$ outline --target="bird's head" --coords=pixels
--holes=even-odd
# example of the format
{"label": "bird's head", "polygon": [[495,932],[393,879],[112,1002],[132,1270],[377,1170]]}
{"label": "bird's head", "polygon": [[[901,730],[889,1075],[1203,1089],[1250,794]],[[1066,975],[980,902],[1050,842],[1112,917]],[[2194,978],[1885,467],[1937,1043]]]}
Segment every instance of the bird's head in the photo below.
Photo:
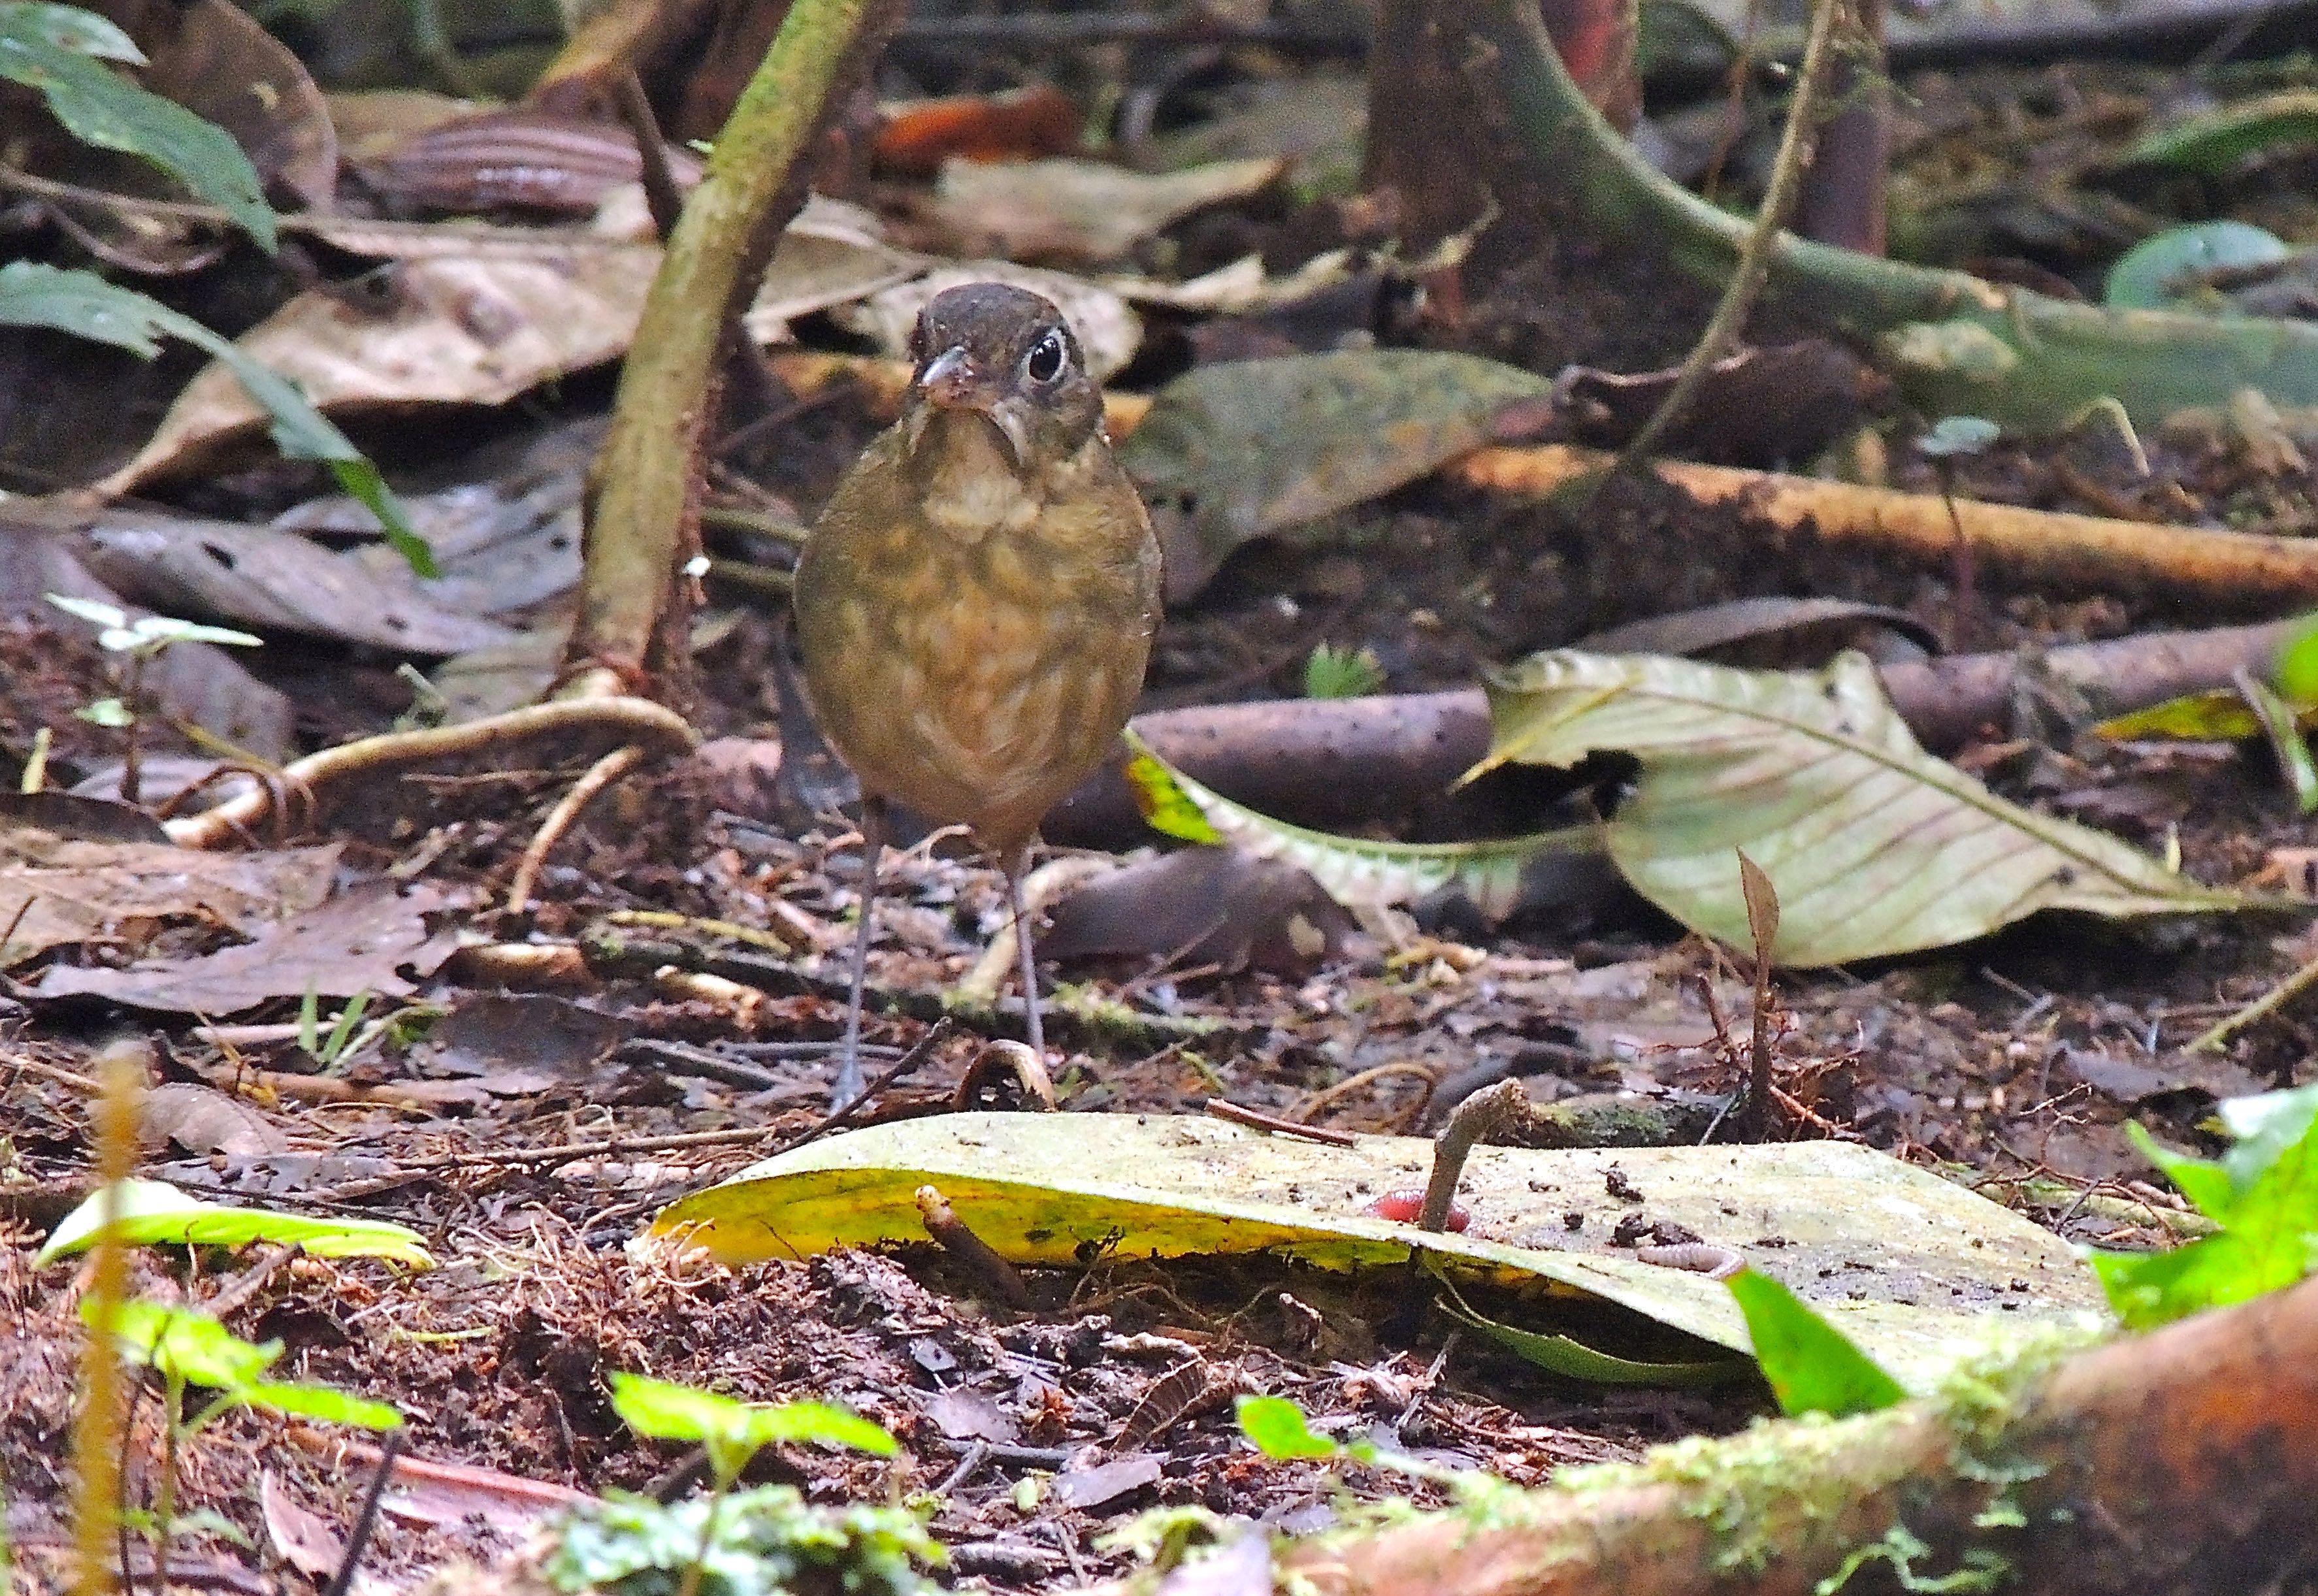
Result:
{"label": "bird's head", "polygon": [[954,287],[935,297],[921,313],[912,334],[912,353],[915,369],[903,418],[914,450],[939,417],[978,417],[995,430],[1018,473],[1029,473],[1041,464],[1070,458],[1100,428],[1102,401],[1074,336],[1058,308],[1037,293],[993,282]]}

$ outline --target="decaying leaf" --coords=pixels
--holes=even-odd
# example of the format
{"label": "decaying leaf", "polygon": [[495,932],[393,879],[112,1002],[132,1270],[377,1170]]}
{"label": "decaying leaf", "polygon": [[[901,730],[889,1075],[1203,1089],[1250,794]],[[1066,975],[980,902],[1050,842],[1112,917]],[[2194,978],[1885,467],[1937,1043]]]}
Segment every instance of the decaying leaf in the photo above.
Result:
{"label": "decaying leaf", "polygon": [[1040,956],[1059,961],[1094,956],[1124,956],[1167,960],[1172,965],[1214,966],[1226,974],[1247,969],[1301,977],[1340,954],[1353,920],[1305,871],[1286,861],[1259,858],[1238,849],[1197,847],[1121,867],[1067,893],[1049,912],[1051,926],[1037,938]]}
{"label": "decaying leaf", "polygon": [[1565,650],[1533,656],[1489,683],[1495,740],[1482,770],[1507,762],[1569,767],[1594,751],[1628,754],[1640,769],[1603,829],[1611,856],[1631,884],[1683,924],[1738,947],[1747,946],[1747,920],[1737,855],[1742,847],[1774,883],[1783,913],[1774,956],[1790,967],[1828,964],[1960,943],[2047,908],[2117,916],[2243,908],[2242,896],[2205,887],[2108,835],[2017,807],[1920,747],[1885,696],[1871,663],[1846,653],[1823,674],[1748,672],[1662,657],[1597,655]]}
{"label": "decaying leaf", "polygon": [[[537,256],[415,259],[379,280],[383,291],[376,300],[356,300],[337,291],[309,289],[235,341],[239,352],[295,382],[318,408],[342,413],[392,411],[426,404],[499,404],[542,382],[616,358],[627,346],[660,256],[651,247],[599,241],[543,229]],[[157,480],[194,472],[260,426],[265,417],[232,373],[214,363],[199,373],[178,397],[157,431],[132,460],[102,484],[107,492],[126,493]]]}
{"label": "decaying leaf", "polygon": [[1557,1329],[1553,1301],[1572,1293],[1631,1311],[1617,1352],[1647,1347],[1653,1360],[1748,1350],[1742,1314],[1718,1279],[1642,1261],[1611,1238],[1615,1219],[1636,1210],[1608,1189],[1613,1165],[1651,1219],[1682,1225],[1776,1276],[1903,1380],[1941,1369],[1999,1314],[2008,1325],[2074,1318],[2100,1305],[2096,1281],[2065,1242],[2032,1223],[1937,1177],[1859,1145],[1823,1142],[1748,1147],[1555,1151],[1476,1148],[1459,1192],[1472,1221],[1464,1233],[1429,1233],[1362,1212],[1381,1193],[1422,1185],[1433,1146],[1420,1139],[1361,1136],[1352,1149],[1276,1138],[1206,1118],[1113,1115],[1029,1116],[977,1113],[894,1123],[824,1139],[768,1161],[662,1211],[654,1231],[686,1235],[726,1262],[928,1242],[913,1192],[933,1183],[978,1237],[1014,1263],[1076,1267],[1090,1254],[1141,1259],[1262,1253],[1331,1269],[1401,1266],[1415,1250],[1454,1278],[1523,1290],[1531,1329]]}
{"label": "decaying leaf", "polygon": [[199,1156],[220,1152],[229,1157],[252,1156],[284,1151],[287,1138],[264,1115],[239,1100],[207,1086],[185,1082],[167,1082],[148,1089],[139,1103],[139,1134],[149,1142],[170,1142]]}
{"label": "decaying leaf", "polygon": [[253,941],[203,956],[143,963],[122,969],[54,966],[46,972],[37,991],[44,998],[89,994],[150,1011],[220,1015],[238,1013],[272,999],[299,997],[310,991],[327,997],[409,994],[415,978],[428,976],[459,945],[455,931],[431,928],[427,919],[454,906],[454,894],[427,883],[403,887],[389,879],[361,883],[296,917],[267,928]]}
{"label": "decaying leaf", "polygon": [[328,894],[341,849],[336,845],[283,852],[212,853],[154,843],[70,840],[34,829],[0,829],[0,927],[9,927],[0,964],[13,964],[54,946],[99,939],[138,940],[163,921],[208,919],[247,934],[319,904]]}
{"label": "decaying leaf", "polygon": [[1166,542],[1170,600],[1194,595],[1241,543],[1379,496],[1491,441],[1493,422],[1508,405],[1550,398],[1550,383],[1520,369],[1460,354],[1395,349],[1323,354],[1200,367],[1169,384],[1120,448],[1120,459],[1151,501]]}

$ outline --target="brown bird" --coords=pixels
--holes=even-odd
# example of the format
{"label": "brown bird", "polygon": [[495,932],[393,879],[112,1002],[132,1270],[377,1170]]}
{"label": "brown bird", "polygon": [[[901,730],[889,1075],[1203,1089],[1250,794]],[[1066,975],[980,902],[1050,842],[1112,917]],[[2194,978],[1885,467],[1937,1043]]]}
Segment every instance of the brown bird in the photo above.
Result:
{"label": "brown bird", "polygon": [[865,867],[845,1040],[833,1094],[840,1106],[860,1095],[858,1045],[866,965],[888,799],[940,823],[966,823],[1005,870],[1020,949],[1030,1046],[1045,1056],[1031,939],[1020,889],[1029,845],[1043,815],[1108,755],[1137,698],[1161,607],[1161,554],[1143,503],[1108,445],[1100,393],[1063,315],[1045,298],[1007,285],[977,282],[941,292],[921,314],[912,341],[916,369],[899,422],[872,443],[832,494],[801,556],[793,593],[808,690],[822,729],[862,785]]}

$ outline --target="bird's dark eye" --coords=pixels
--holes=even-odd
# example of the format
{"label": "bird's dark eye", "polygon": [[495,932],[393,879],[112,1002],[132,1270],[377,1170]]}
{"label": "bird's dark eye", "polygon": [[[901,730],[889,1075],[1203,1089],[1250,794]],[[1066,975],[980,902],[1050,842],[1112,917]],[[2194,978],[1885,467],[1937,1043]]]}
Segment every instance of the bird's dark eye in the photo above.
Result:
{"label": "bird's dark eye", "polygon": [[1034,345],[1024,359],[1023,372],[1031,382],[1042,385],[1054,381],[1061,373],[1066,363],[1066,349],[1060,333],[1049,331]]}

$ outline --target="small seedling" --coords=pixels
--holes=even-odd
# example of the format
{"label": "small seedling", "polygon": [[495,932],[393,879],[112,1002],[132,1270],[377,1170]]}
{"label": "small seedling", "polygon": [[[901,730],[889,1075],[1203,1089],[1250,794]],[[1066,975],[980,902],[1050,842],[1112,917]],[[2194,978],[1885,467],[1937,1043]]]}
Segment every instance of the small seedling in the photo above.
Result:
{"label": "small seedling", "polygon": [[140,730],[146,709],[142,682],[147,667],[170,648],[188,641],[241,647],[262,647],[262,639],[245,632],[156,614],[130,620],[119,607],[100,602],[51,593],[43,596],[51,605],[99,626],[98,647],[120,659],[114,674],[120,695],[98,699],[76,712],[76,717],[96,725],[124,732],[123,768],[119,794],[123,802],[138,803],[140,783]]}
{"label": "small seedling", "polygon": [[299,1020],[299,1046],[323,1074],[334,1074],[352,1052],[355,1031],[370,996],[367,991],[358,992],[341,1009],[327,1036],[320,1033],[318,986],[310,982],[301,1001]]}
{"label": "small seedling", "polygon": [[720,1510],[732,1487],[754,1455],[766,1445],[786,1442],[813,1442],[889,1457],[898,1451],[898,1442],[880,1426],[836,1405],[808,1400],[774,1405],[748,1403],[694,1388],[616,1372],[610,1376],[614,1409],[633,1430],[653,1439],[697,1442],[704,1449],[713,1478],[709,1499],[702,1513],[697,1544],[683,1574],[678,1596],[696,1596],[716,1536]]}
{"label": "small seedling", "polygon": [[1305,695],[1316,699],[1342,699],[1372,695],[1379,691],[1385,680],[1380,662],[1372,649],[1340,649],[1324,641],[1316,647],[1307,662],[1304,677]]}
{"label": "small seedling", "polygon": [[[279,1340],[256,1345],[235,1336],[215,1319],[197,1312],[145,1302],[104,1303],[94,1293],[81,1301],[82,1318],[94,1327],[109,1316],[117,1344],[130,1360],[155,1373],[161,1380],[164,1425],[163,1458],[148,1531],[156,1567],[165,1567],[178,1525],[175,1511],[178,1464],[185,1448],[202,1430],[237,1408],[265,1410],[328,1423],[384,1430],[400,1427],[401,1416],[394,1408],[323,1386],[266,1380],[264,1376],[283,1350]],[[188,1395],[197,1389],[215,1394],[189,1409]]]}
{"label": "small seedling", "polygon": [[1974,605],[1974,561],[1955,503],[1954,471],[1957,459],[1981,453],[1995,443],[2001,434],[1996,423],[1972,415],[1945,417],[1918,441],[1918,448],[1933,467],[1954,533],[1955,584],[1950,647],[1963,648],[1972,627]]}

